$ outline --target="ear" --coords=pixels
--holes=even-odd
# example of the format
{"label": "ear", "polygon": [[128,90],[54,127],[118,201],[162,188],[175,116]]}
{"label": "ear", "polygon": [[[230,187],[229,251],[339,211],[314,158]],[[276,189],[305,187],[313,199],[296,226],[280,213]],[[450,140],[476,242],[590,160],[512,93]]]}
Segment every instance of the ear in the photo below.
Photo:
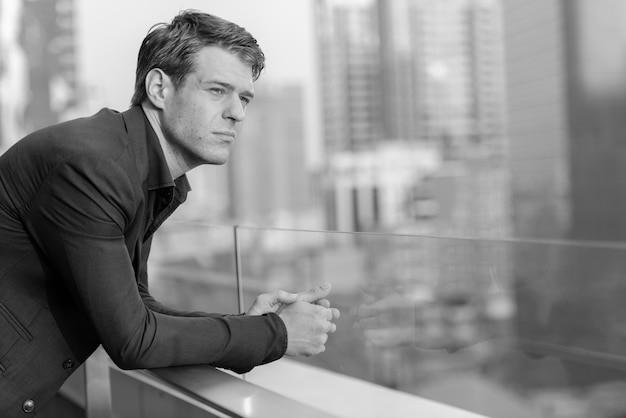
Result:
{"label": "ear", "polygon": [[163,109],[164,105],[165,99],[172,88],[172,83],[168,75],[158,68],[154,68],[146,74],[145,84],[147,97],[154,106],[159,109]]}

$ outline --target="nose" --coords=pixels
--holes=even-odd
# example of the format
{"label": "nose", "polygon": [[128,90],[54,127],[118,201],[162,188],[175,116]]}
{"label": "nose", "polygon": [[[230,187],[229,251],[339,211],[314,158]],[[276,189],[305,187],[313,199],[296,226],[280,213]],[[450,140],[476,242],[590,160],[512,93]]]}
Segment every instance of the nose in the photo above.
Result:
{"label": "nose", "polygon": [[245,116],[245,109],[243,104],[239,97],[236,95],[229,100],[227,105],[224,111],[224,118],[230,119],[239,122],[244,120]]}

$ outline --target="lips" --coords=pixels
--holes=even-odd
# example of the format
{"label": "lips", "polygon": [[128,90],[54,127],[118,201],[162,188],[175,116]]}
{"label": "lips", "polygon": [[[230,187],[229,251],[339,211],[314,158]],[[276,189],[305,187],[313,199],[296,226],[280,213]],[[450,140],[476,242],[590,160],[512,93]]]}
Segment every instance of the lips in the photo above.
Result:
{"label": "lips", "polygon": [[216,131],[218,132],[214,132],[214,135],[221,139],[225,141],[230,142],[234,141],[236,135],[234,132],[228,131]]}

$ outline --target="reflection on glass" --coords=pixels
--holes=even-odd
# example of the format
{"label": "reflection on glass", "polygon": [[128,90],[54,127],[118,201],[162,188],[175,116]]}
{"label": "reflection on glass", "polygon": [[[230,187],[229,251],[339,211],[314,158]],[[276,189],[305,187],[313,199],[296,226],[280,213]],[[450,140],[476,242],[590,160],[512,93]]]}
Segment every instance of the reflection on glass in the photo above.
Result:
{"label": "reflection on glass", "polygon": [[[626,414],[622,391],[626,386],[623,321],[626,311],[622,302],[623,274],[626,269],[626,246],[584,243],[479,240],[455,238],[261,229],[236,227],[244,306],[249,306],[258,294],[279,289],[297,292],[327,281],[333,285],[330,301],[341,310],[336,333],[331,335],[324,353],[300,362],[493,417],[614,417]],[[169,262],[161,261],[160,273],[178,273],[179,280],[163,294],[179,292],[186,295],[184,303],[205,310],[221,306],[212,299],[229,289],[231,312],[236,303],[237,287],[234,266],[233,232],[230,228],[195,228],[176,228],[176,234],[184,234],[193,254],[196,276],[189,276],[176,256]],[[154,245],[164,254],[172,255],[167,247]]]}
{"label": "reflection on glass", "polygon": [[154,235],[148,269],[150,289],[151,294],[159,301],[179,310],[229,313],[239,313],[236,283],[236,266],[234,236],[232,227],[213,226],[209,228],[188,223],[172,222],[162,226]]}

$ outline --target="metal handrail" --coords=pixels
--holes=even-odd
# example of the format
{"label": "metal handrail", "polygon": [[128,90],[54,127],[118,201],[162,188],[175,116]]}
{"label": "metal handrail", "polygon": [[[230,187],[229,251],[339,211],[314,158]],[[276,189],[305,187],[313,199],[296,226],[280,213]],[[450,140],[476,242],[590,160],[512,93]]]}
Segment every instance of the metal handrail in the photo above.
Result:
{"label": "metal handrail", "polygon": [[336,416],[312,407],[243,380],[210,366],[179,366],[173,367],[147,370],[142,372],[165,383],[174,390],[192,398],[211,408],[221,412],[230,417],[244,418],[248,417],[269,418],[284,416],[288,412],[289,416],[308,418],[330,418]]}

